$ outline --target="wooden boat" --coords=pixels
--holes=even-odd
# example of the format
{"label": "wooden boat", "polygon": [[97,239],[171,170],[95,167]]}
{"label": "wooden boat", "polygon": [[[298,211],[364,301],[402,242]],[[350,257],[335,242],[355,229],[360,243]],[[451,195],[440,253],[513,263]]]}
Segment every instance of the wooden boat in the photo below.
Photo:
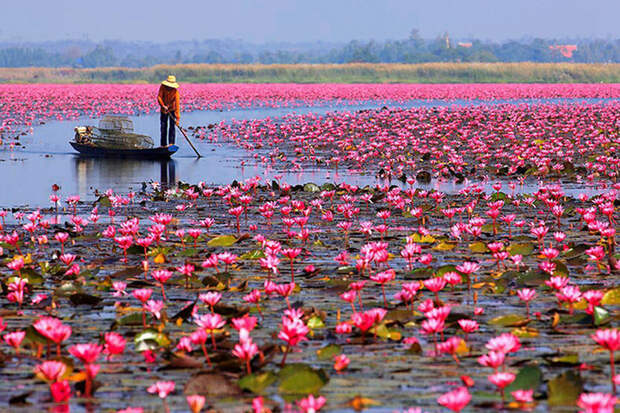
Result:
{"label": "wooden boat", "polygon": [[103,147],[90,144],[83,144],[71,141],[70,145],[82,155],[92,157],[108,157],[123,158],[146,159],[168,159],[178,150],[178,146],[174,145],[170,145],[165,147],[159,147],[143,149],[133,149],[111,148]]}
{"label": "wooden boat", "polygon": [[164,147],[154,147],[153,141],[149,136],[133,133],[133,122],[125,116],[107,115],[101,119],[98,127],[90,126],[79,126],[75,128],[74,141],[68,142],[82,155],[92,157],[106,157],[148,159],[167,159],[179,149],[175,144]]}

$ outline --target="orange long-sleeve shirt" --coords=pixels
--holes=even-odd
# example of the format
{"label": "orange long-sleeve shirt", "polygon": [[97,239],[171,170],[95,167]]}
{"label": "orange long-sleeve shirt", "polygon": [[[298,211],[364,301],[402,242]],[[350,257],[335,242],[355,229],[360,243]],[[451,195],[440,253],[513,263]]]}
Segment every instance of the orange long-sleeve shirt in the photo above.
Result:
{"label": "orange long-sleeve shirt", "polygon": [[163,106],[167,106],[169,112],[173,112],[176,119],[179,120],[180,118],[180,111],[179,94],[178,89],[171,88],[163,85],[161,85],[159,89],[158,96],[158,102],[160,106],[161,111],[165,113]]}

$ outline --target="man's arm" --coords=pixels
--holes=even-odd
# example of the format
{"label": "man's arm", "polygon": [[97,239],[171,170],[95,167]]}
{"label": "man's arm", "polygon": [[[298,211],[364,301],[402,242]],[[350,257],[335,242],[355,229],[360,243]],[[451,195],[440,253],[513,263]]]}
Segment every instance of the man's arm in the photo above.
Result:
{"label": "man's arm", "polygon": [[178,89],[177,88],[175,95],[175,116],[177,125],[179,124],[180,118],[180,97]]}
{"label": "man's arm", "polygon": [[158,93],[158,97],[157,99],[160,106],[166,113],[168,110],[168,108],[163,101],[163,86],[160,86]]}

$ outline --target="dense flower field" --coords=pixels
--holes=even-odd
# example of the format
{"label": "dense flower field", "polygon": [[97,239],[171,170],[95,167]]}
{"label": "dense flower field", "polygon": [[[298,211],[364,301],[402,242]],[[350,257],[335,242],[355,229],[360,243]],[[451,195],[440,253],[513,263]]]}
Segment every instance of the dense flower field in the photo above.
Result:
{"label": "dense flower field", "polygon": [[182,410],[186,394],[189,404],[207,401],[211,407],[226,410],[252,404],[272,407],[277,394],[306,412],[325,403],[331,408],[385,406],[389,408],[445,406],[456,411],[467,405],[482,409],[502,404],[521,409],[572,404],[612,403],[612,397],[588,393],[615,393],[614,358],[608,359],[620,345],[620,332],[615,328],[620,294],[615,278],[619,269],[615,250],[616,192],[612,190],[595,197],[566,198],[560,185],[542,185],[533,196],[510,195],[499,190],[487,195],[475,184],[456,195],[390,187],[358,188],[346,184],[296,187],[254,179],[237,185],[210,187],[203,184],[120,196],[109,191],[93,206],[53,192],[51,209],[4,212],[2,234],[3,316],[3,402],[16,407],[24,402],[53,406],[57,412],[72,404],[121,409],[125,404],[157,410],[157,396],[147,397],[147,391],[159,395],[167,409]]}
{"label": "dense flower field", "polygon": [[[184,111],[203,110],[222,110],[234,107],[292,107],[304,105],[341,104],[354,104],[371,100],[378,101],[404,102],[412,99],[431,100],[492,100],[523,99],[574,98],[620,98],[620,85],[616,84],[455,84],[418,85],[410,84],[188,84],[181,86],[181,102]],[[128,114],[148,113],[157,110],[156,95],[158,85],[95,84],[77,85],[36,84],[30,85],[2,84],[0,88],[0,134],[6,133],[17,127],[36,125],[39,121],[73,119],[83,115],[100,118],[105,113]]]}
{"label": "dense flower field", "polygon": [[[108,190],[87,201],[53,186],[48,209],[19,208],[0,210],[0,404],[5,410],[100,411],[275,411],[362,410],[422,412],[502,409],[546,411],[552,409],[612,412],[616,403],[616,353],[620,348],[617,231],[619,126],[618,102],[503,104],[404,109],[393,106],[411,99],[618,98],[617,85],[184,85],[185,110],[359,102],[369,100],[391,100],[390,108],[302,115],[196,126],[192,131],[205,147],[214,142],[244,147],[267,168],[305,171],[318,166],[392,178],[394,182],[359,188],[345,182],[292,186],[277,176],[270,183],[258,177],[221,186],[205,183],[145,184],[140,192],[118,193]],[[154,85],[20,86],[0,85],[4,133],[10,135],[30,122],[114,113],[154,111]],[[451,177],[463,186],[453,194],[416,187],[434,177]]]}
{"label": "dense flower field", "polygon": [[197,130],[194,136],[213,142],[231,142],[250,151],[266,165],[292,170],[303,170],[321,165],[358,171],[371,172],[403,180],[424,170],[432,174],[460,179],[482,177],[486,175],[524,178],[531,175],[547,178],[566,178],[592,181],[601,179],[605,182],[615,182],[619,172],[620,160],[618,153],[620,142],[620,107],[616,102],[602,105],[566,105],[550,104],[526,105],[494,105],[463,107],[366,110],[319,115],[313,114],[287,116],[281,119],[268,119],[224,123],[215,128]]}

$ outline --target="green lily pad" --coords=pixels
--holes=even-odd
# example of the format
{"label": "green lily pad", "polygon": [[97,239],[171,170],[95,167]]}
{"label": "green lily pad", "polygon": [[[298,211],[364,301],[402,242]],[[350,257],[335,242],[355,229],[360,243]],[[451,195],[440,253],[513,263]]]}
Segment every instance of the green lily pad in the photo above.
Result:
{"label": "green lily pad", "polygon": [[436,270],[435,274],[437,277],[441,277],[444,275],[449,272],[457,272],[456,267],[453,265],[445,265],[440,267]]}
{"label": "green lily pad", "polygon": [[308,320],[307,325],[310,329],[315,329],[324,328],[325,326],[324,322],[323,321],[320,317],[316,316],[313,316]]}
{"label": "green lily pad", "polygon": [[433,276],[433,273],[431,269],[425,267],[423,268],[418,268],[406,274],[406,278],[408,279],[421,280],[429,278]]}
{"label": "green lily pad", "polygon": [[352,266],[341,266],[343,267],[338,267],[336,271],[339,274],[345,274],[356,273],[357,271],[356,267]]}
{"label": "green lily pad", "polygon": [[570,369],[549,381],[547,385],[548,387],[548,404],[554,406],[562,405],[565,406],[574,405],[583,390],[583,384],[582,377]]}
{"label": "green lily pad", "polygon": [[609,322],[610,322],[611,318],[608,310],[598,306],[597,305],[594,309],[594,324],[597,326],[603,325]]}
{"label": "green lily pad", "polygon": [[[481,227],[481,231],[486,234],[492,234],[493,232],[493,225],[491,222],[490,224],[486,224]],[[495,227],[498,233],[501,231],[501,227],[500,227],[499,223],[496,223]]]}
{"label": "green lily pad", "polygon": [[584,255],[586,250],[591,247],[585,244],[578,244],[567,250],[561,255],[567,259],[571,259]]}
{"label": "green lily pad", "polygon": [[549,279],[549,275],[537,269],[533,269],[535,270],[530,270],[526,272],[520,272],[516,279],[517,284],[519,287],[524,286],[539,286],[543,284],[545,280]]}
{"label": "green lily pad", "polygon": [[153,329],[146,329],[140,333],[135,336],[134,340],[136,351],[141,352],[147,350],[154,350],[161,347],[168,347],[171,343],[169,338],[164,334]]}
{"label": "green lily pad", "polygon": [[418,233],[415,233],[410,237],[414,243],[432,243],[436,242],[436,239],[430,235],[426,235],[422,236]]}
{"label": "green lily pad", "polygon": [[42,275],[38,273],[33,269],[29,267],[21,269],[22,278],[23,277],[27,278],[28,282],[28,284],[32,285],[36,284],[40,284],[44,282],[44,279]]}
{"label": "green lily pad", "polygon": [[260,394],[264,392],[263,391],[277,380],[277,376],[271,371],[267,371],[262,373],[255,373],[249,374],[243,377],[238,381],[238,385],[241,389],[249,391],[256,394]]}
{"label": "green lily pad", "polygon": [[313,193],[319,192],[321,190],[316,184],[312,183],[306,183],[303,188],[304,192],[308,192]]}
{"label": "green lily pad", "polygon": [[535,248],[534,244],[530,243],[514,243],[516,244],[511,244],[507,249],[507,250],[511,256],[518,255],[527,256],[532,254]]}
{"label": "green lily pad", "polygon": [[603,297],[601,301],[602,306],[603,305],[620,305],[620,288],[615,288],[606,292]]}
{"label": "green lily pad", "polygon": [[116,323],[116,324],[121,325],[141,325],[142,323],[142,313],[140,312],[134,312],[121,317]]}
{"label": "green lily pad", "polygon": [[402,333],[398,329],[392,328],[388,328],[385,323],[381,323],[380,325],[374,328],[374,332],[376,335],[378,337],[395,341],[400,341],[402,337]]}
{"label": "green lily pad", "polygon": [[553,262],[556,266],[554,273],[553,271],[554,276],[569,276],[569,271],[566,265],[563,261],[558,260],[554,260]]}
{"label": "green lily pad", "polygon": [[474,253],[486,253],[490,252],[490,251],[486,245],[486,244],[480,241],[475,241],[477,242],[470,243],[469,246],[470,250]]}
{"label": "green lily pad", "polygon": [[279,372],[278,376],[280,380],[278,388],[279,393],[284,394],[296,394],[300,395],[315,394],[329,381],[329,377],[323,369],[315,369],[305,364],[297,363],[287,365]]}
{"label": "green lily pad", "polygon": [[54,294],[58,297],[67,297],[78,292],[80,292],[80,288],[70,281],[69,281],[62,283],[60,286],[55,289]]}
{"label": "green lily pad", "polygon": [[566,354],[561,356],[553,357],[546,359],[549,364],[553,366],[576,366],[580,364],[579,355],[577,354]]}
{"label": "green lily pad", "polygon": [[42,335],[31,325],[25,329],[26,334],[24,338],[24,342],[29,342],[35,344],[47,344],[48,342],[46,338]]}
{"label": "green lily pad", "polygon": [[505,327],[521,326],[527,321],[526,317],[520,314],[506,314],[508,315],[499,316],[492,319],[488,321],[488,324],[496,326]]}
{"label": "green lily pad", "polygon": [[239,260],[254,260],[262,258],[266,257],[265,256],[264,252],[261,250],[254,250],[247,252],[239,256]]}
{"label": "green lily pad", "polygon": [[210,247],[227,247],[231,246],[236,243],[237,239],[235,236],[231,235],[220,235],[208,241],[207,244]]}
{"label": "green lily pad", "polygon": [[433,250],[442,251],[448,251],[454,249],[458,243],[452,242],[441,241],[440,243],[436,245],[432,248]]}
{"label": "green lily pad", "polygon": [[110,200],[109,197],[105,196],[101,196],[94,202],[97,203],[103,207],[111,207],[112,205]]}
{"label": "green lily pad", "polygon": [[508,394],[513,391],[520,390],[528,390],[532,389],[536,391],[542,382],[543,374],[541,370],[538,366],[530,365],[522,367],[516,376],[515,380],[508,386],[507,386],[505,391],[507,395]]}
{"label": "green lily pad", "polygon": [[177,253],[177,256],[182,257],[193,257],[197,255],[198,254],[198,250],[196,248],[190,247],[189,247]]}
{"label": "green lily pad", "polygon": [[336,344],[330,344],[318,350],[317,351],[317,358],[320,360],[331,360],[336,356],[342,353],[342,347]]}

